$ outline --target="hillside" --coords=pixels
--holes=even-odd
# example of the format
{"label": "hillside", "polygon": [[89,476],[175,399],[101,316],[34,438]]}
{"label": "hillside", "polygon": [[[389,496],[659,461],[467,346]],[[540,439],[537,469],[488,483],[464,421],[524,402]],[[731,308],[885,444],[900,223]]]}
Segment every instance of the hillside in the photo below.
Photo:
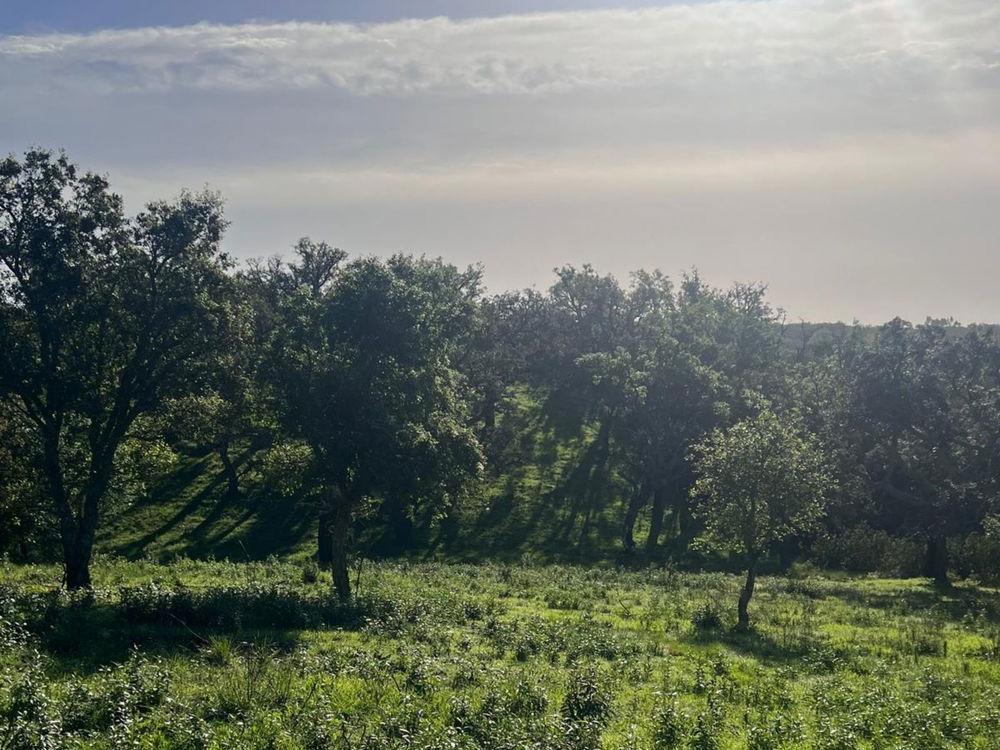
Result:
{"label": "hillside", "polygon": [[[472,499],[461,508],[456,527],[420,518],[403,554],[444,555],[453,559],[492,557],[515,559],[526,553],[553,560],[578,560],[610,555],[618,548],[625,489],[591,425],[555,423],[533,400],[520,398],[503,426],[509,433],[507,450],[528,458],[484,478]],[[273,555],[304,558],[315,554],[316,517],[308,503],[261,488],[251,488],[244,498],[227,498],[221,465],[215,454],[181,457],[168,474],[152,484],[149,494],[109,519],[98,542],[102,551],[131,559],[187,557],[198,559],[261,560]],[[362,518],[356,526],[362,554],[380,556],[395,544],[384,518]],[[246,455],[239,459],[245,471]]]}

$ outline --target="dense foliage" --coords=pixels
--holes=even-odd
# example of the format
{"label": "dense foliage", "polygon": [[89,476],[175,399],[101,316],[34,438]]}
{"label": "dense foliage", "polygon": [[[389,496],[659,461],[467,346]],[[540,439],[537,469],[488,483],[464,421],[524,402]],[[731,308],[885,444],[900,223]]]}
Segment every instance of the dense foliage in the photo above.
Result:
{"label": "dense foliage", "polygon": [[[220,249],[225,225],[217,195],[187,193],[128,218],[104,178],[79,172],[64,156],[36,149],[0,164],[0,522],[1,551],[18,560],[61,560],[70,589],[89,585],[89,560],[110,512],[112,525],[160,484],[160,498],[187,480],[184,467],[220,472],[217,512],[265,516],[277,506],[316,542],[313,550],[345,600],[351,596],[350,551],[396,554],[424,548],[462,555],[532,549],[565,557],[671,559],[682,565],[786,568],[797,557],[853,571],[932,576],[942,586],[955,576],[997,577],[1000,482],[1000,338],[993,327],[893,320],[883,326],[787,325],[756,284],[715,290],[692,272],[675,283],[658,272],[638,272],[625,284],[588,266],[560,268],[550,290],[486,294],[478,270],[410,256],[352,258],[327,244],[301,240],[292,259],[234,265]],[[764,517],[752,547],[694,542],[739,537],[740,502],[760,500],[771,511],[776,498],[759,496],[776,482],[801,487],[802,522]],[[746,484],[757,439],[786,471]],[[200,503],[191,501],[163,526],[181,528]],[[771,429],[767,425],[794,425],[794,437]]]}
{"label": "dense foliage", "polygon": [[759,415],[739,422],[723,431],[717,429],[695,448],[695,465],[699,477],[692,489],[693,496],[701,501],[697,511],[705,526],[701,541],[710,548],[743,556],[747,566],[747,578],[739,600],[738,623],[741,628],[749,627],[748,604],[753,594],[759,562],[771,546],[792,536],[812,531],[824,510],[825,498],[831,483],[821,452],[815,444],[797,435],[793,427],[784,423],[765,406]]}

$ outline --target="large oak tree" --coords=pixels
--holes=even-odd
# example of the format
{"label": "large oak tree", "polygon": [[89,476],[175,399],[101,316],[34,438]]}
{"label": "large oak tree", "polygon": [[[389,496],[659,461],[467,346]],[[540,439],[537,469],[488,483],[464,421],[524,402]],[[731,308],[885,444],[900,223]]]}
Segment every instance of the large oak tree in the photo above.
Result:
{"label": "large oak tree", "polygon": [[341,600],[349,600],[348,543],[354,518],[366,502],[391,501],[409,506],[447,503],[481,467],[482,456],[472,430],[453,360],[456,344],[475,312],[480,291],[478,270],[462,271],[441,262],[398,255],[385,260],[362,258],[346,263],[344,253],[321,243],[301,241],[296,263],[272,268],[265,285],[277,309],[272,356],[266,372],[277,410],[290,436],[303,440],[312,454],[311,480],[319,488],[319,546],[329,551],[335,589]]}
{"label": "large oak tree", "polygon": [[214,194],[182,194],[176,201],[153,203],[131,221],[124,216],[122,202],[102,176],[81,173],[65,156],[32,149],[21,159],[11,156],[0,162],[0,351],[0,398],[27,423],[47,494],[59,525],[67,587],[79,588],[91,585],[89,565],[106,495],[114,482],[119,451],[139,418],[157,407],[164,397],[185,392],[196,380],[196,371],[206,354],[218,346],[227,321],[227,261],[219,245],[224,226],[220,201]]}

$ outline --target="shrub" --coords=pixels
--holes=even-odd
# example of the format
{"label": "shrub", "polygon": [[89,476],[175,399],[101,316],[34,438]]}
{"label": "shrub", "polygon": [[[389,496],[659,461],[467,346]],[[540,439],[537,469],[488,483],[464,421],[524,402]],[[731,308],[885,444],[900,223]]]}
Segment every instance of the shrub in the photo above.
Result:
{"label": "shrub", "polygon": [[307,560],[302,567],[302,582],[305,584],[314,584],[319,580],[320,570],[318,563],[313,560]]}
{"label": "shrub", "polygon": [[975,577],[980,581],[991,585],[1000,582],[1000,539],[984,534],[974,533],[969,535],[964,539],[954,539],[949,545],[949,551],[953,558],[956,572],[963,577]]}
{"label": "shrub", "polygon": [[691,622],[694,628],[701,631],[712,630],[720,628],[723,622],[722,609],[720,604],[716,601],[702,602],[694,611],[691,618]]}
{"label": "shrub", "polygon": [[167,587],[154,583],[120,588],[119,593],[122,611],[128,622],[164,625],[184,625],[188,627],[231,629],[277,627],[305,628],[321,625],[360,625],[365,614],[382,606],[381,602],[358,598],[351,604],[341,605],[330,596],[305,594],[283,584],[254,582],[240,586],[216,586],[200,589],[181,587]]}
{"label": "shrub", "polygon": [[0,685],[0,739],[4,750],[54,750],[60,746],[61,722],[57,706],[51,697],[37,654],[33,654],[30,659],[10,681]]}
{"label": "shrub", "polygon": [[287,661],[279,658],[273,649],[264,644],[243,644],[238,657],[225,672],[214,695],[216,710],[225,716],[249,717],[259,710],[284,706],[291,700],[297,677],[295,670]]}
{"label": "shrub", "polygon": [[690,717],[680,710],[676,694],[671,694],[668,699],[657,706],[653,719],[652,738],[652,744],[653,750],[669,750],[680,747],[688,731],[690,721]]}
{"label": "shrub", "polygon": [[602,683],[595,669],[589,669],[578,672],[571,676],[565,697],[562,704],[561,713],[570,720],[592,720],[603,724],[612,715],[612,700],[609,692]]}
{"label": "shrub", "polygon": [[854,573],[877,573],[897,577],[916,577],[922,574],[923,546],[914,540],[893,536],[882,530],[876,530],[866,526],[857,526],[835,534],[826,534],[817,539],[813,546],[813,556],[818,563],[825,567],[841,568]]}

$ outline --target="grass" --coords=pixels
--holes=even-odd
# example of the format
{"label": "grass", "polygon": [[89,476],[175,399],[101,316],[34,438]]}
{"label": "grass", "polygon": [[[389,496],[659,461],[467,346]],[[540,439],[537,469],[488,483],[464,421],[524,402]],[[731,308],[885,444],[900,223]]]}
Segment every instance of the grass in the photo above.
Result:
{"label": "grass", "polygon": [[568,566],[371,562],[357,571],[359,597],[350,608],[333,603],[328,577],[290,560],[235,564],[179,559],[168,565],[106,557],[96,563],[94,594],[71,596],[56,589],[59,573],[55,567],[3,565],[0,577],[0,749],[16,748],[512,748],[983,748],[1000,747],[1000,599],[996,591],[964,585],[942,594],[921,580],[763,578],[751,607],[756,626],[749,634],[732,630],[739,577],[715,573],[680,573],[660,566],[637,570]]}
{"label": "grass", "polygon": [[[620,550],[618,538],[627,490],[596,439],[597,429],[583,420],[555,420],[537,401],[537,397],[519,393],[503,420],[497,461],[506,468],[497,475],[486,476],[473,501],[463,507],[454,539],[445,540],[435,523],[420,523],[411,548],[429,557],[476,560],[485,555],[517,561],[525,552],[550,560],[583,562],[601,559]],[[236,461],[243,476],[247,497],[227,499],[219,459],[213,454],[180,457],[170,471],[151,486],[149,494],[126,507],[105,515],[97,546],[105,553],[135,560],[150,557],[161,561],[179,557],[228,559],[235,561],[262,560],[271,555],[303,559],[315,553],[316,515],[312,506],[267,490],[251,457],[236,451]],[[377,557],[389,547],[398,554],[396,540],[385,539],[386,528],[378,518],[362,519],[357,530],[361,551]],[[635,532],[641,540],[647,529],[641,522]]]}
{"label": "grass", "polygon": [[226,498],[219,460],[213,453],[205,456],[181,458],[177,466],[151,488],[150,494],[117,513],[109,513],[98,541],[99,548],[107,553],[134,559],[149,557],[164,559],[175,557],[215,558],[236,560],[263,559],[271,554],[286,556],[304,556],[314,551],[309,545],[315,543],[315,514],[287,499],[257,491],[245,498]]}

